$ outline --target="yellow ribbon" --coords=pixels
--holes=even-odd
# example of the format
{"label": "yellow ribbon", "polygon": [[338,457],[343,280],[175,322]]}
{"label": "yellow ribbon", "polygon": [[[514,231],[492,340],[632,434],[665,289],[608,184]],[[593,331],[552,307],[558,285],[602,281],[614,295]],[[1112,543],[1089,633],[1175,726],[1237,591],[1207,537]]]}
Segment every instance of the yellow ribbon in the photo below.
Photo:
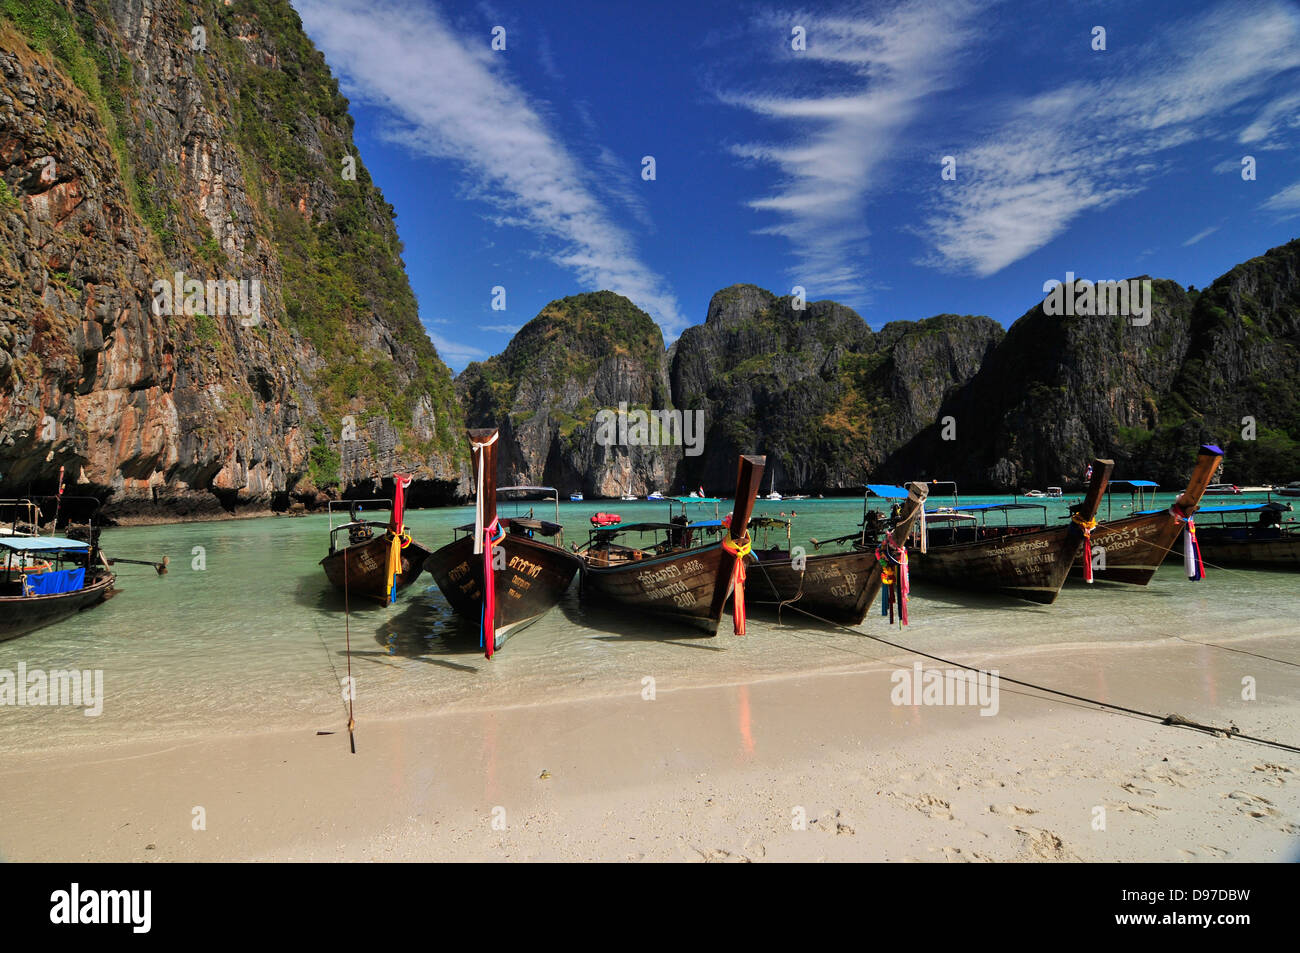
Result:
{"label": "yellow ribbon", "polygon": [[722,544],[723,548],[729,552],[743,559],[752,552],[752,540],[747,534],[742,541],[735,541],[729,536],[724,537]]}

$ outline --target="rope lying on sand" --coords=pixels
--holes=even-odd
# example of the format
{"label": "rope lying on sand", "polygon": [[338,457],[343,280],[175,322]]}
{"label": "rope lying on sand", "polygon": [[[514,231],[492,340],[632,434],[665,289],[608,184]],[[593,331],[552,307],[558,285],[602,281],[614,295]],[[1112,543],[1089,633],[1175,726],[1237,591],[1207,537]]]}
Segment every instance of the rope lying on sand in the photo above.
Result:
{"label": "rope lying on sand", "polygon": [[[1300,747],[1269,739],[1244,734],[1234,725],[1224,728],[1194,722],[1175,713],[1160,715],[1153,712],[1128,707],[1005,676],[999,674],[999,680],[1049,694],[1096,706],[1103,709],[1135,716],[1154,721],[1166,726],[1183,727],[1226,738],[1235,738],[1300,754]],[[970,665],[935,655],[823,618],[796,605],[790,605],[792,609],[814,619],[858,636],[863,636],[894,648],[948,665],[979,673],[980,669]]]}

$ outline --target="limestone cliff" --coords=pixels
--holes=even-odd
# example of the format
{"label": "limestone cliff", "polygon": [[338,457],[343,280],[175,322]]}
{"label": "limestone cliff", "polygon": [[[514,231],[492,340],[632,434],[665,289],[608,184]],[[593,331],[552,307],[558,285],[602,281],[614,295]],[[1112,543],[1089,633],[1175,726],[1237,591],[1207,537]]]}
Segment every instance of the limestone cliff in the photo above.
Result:
{"label": "limestone cliff", "polygon": [[855,311],[830,301],[812,302],[798,310],[790,297],[780,298],[753,285],[736,285],[714,294],[704,324],[687,329],[676,343],[672,367],[673,398],[680,408],[704,408],[708,422],[706,453],[698,459],[684,459],[680,482],[691,487],[701,482],[722,491],[733,478],[736,454],[742,451],[768,454],[766,488],[816,490],[858,487],[882,466],[895,450],[935,419],[942,401],[973,378],[1004,332],[989,318],[943,315],[915,322],[893,322],[874,333]]}
{"label": "limestone cliff", "polygon": [[[461,426],[450,375],[421,329],[402,263],[391,208],[373,185],[352,143],[347,104],[286,0],[185,2],[181,0],[0,0],[0,494],[49,491],[62,464],[71,487],[106,498],[117,515],[210,515],[287,506],[292,498],[314,500],[321,490],[370,492],[370,481],[400,467],[416,471],[424,498],[448,497],[464,484]],[[184,295],[161,294],[164,285],[177,285]]]}
{"label": "limestone cliff", "polygon": [[468,366],[456,381],[470,426],[500,426],[502,443],[497,455],[501,484],[542,484],[555,486],[565,494],[578,490],[593,497],[616,497],[627,491],[640,495],[669,488],[683,448],[632,441],[606,443],[598,420],[602,410],[617,413],[623,403],[628,411],[672,409],[662,334],[652,319],[623,296],[604,291],[577,295],[551,302],[516,334],[502,355]]}

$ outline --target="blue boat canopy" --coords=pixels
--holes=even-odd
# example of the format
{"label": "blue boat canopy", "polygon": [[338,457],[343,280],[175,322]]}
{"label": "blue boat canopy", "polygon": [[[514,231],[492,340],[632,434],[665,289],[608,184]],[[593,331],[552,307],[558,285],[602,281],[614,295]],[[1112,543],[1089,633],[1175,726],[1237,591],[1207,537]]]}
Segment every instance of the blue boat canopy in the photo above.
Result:
{"label": "blue boat canopy", "polygon": [[[1264,502],[1265,503],[1213,506],[1200,506],[1193,515],[1223,513],[1290,512],[1291,506],[1276,501]],[[1151,515],[1166,512],[1166,509],[1154,509],[1140,512],[1134,515]]]}
{"label": "blue boat canopy", "polygon": [[17,552],[70,552],[83,553],[89,550],[87,542],[58,537],[0,536],[0,547]]}
{"label": "blue boat canopy", "polygon": [[1148,488],[1155,488],[1160,485],[1154,481],[1146,480],[1110,480],[1109,485],[1113,486],[1122,484],[1135,487]]}
{"label": "blue boat canopy", "polygon": [[873,494],[880,497],[892,499],[904,499],[908,497],[908,491],[904,488],[896,485],[880,484],[866,484],[866,488]]}

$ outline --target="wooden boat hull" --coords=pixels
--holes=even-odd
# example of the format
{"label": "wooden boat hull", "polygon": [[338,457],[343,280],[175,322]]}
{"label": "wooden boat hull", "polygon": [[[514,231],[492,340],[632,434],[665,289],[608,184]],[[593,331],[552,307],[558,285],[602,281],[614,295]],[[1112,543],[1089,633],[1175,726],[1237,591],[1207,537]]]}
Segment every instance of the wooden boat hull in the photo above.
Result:
{"label": "wooden boat hull", "polygon": [[1042,604],[1054,602],[1082,545],[1082,533],[1072,524],[954,545],[930,546],[927,554],[917,548],[909,551],[910,580],[940,583],[954,587],[1001,594]]}
{"label": "wooden boat hull", "polygon": [[[725,555],[720,542],[658,557],[604,567],[588,562],[583,566],[582,599],[617,604],[632,613],[646,613],[695,628],[710,636],[715,635],[722,615],[722,609],[732,590],[732,573],[720,573]],[[722,598],[717,598],[719,586],[726,588]]]}
{"label": "wooden boat hull", "polygon": [[[560,548],[523,535],[508,532],[497,545],[503,549],[506,568],[495,570],[495,652],[512,635],[538,619],[558,603],[581,567],[580,558]],[[468,535],[434,551],[424,565],[454,609],[476,620],[481,618],[483,603],[483,555],[473,553],[474,538]],[[502,519],[502,524],[508,527],[510,521]]]}
{"label": "wooden boat hull", "polygon": [[757,553],[747,567],[745,596],[747,605],[788,606],[828,621],[850,626],[860,625],[879,594],[881,583],[881,568],[874,551],[859,550],[806,556],[803,570],[796,570],[786,550]]}
{"label": "wooden boat hull", "polygon": [[97,577],[81,589],[71,592],[42,596],[0,596],[0,641],[15,638],[69,617],[79,612],[93,607],[109,598],[114,592],[115,574],[107,573]]}
{"label": "wooden boat hull", "polygon": [[[1182,526],[1171,512],[1165,511],[1157,514],[1135,515],[1099,525],[1091,532],[1091,542],[1094,553],[1094,580],[1147,585],[1178,539]],[[1070,571],[1071,578],[1084,579],[1082,547]],[[1098,568],[1097,547],[1104,548],[1104,568]]]}
{"label": "wooden boat hull", "polygon": [[[1300,535],[1286,535],[1273,539],[1251,539],[1233,538],[1231,530],[1225,531],[1215,527],[1197,527],[1197,537],[1203,561],[1208,565],[1239,566],[1258,568],[1300,570]],[[1184,551],[1179,544],[1169,556],[1182,560]]]}
{"label": "wooden boat hull", "polygon": [[[338,550],[322,559],[320,563],[332,585],[340,592],[347,591],[348,597],[362,597],[385,605],[389,603],[387,592],[387,564],[391,542],[385,535]],[[430,551],[414,542],[401,549],[401,570],[396,578],[396,587],[399,592],[411,584],[421,574]]]}

